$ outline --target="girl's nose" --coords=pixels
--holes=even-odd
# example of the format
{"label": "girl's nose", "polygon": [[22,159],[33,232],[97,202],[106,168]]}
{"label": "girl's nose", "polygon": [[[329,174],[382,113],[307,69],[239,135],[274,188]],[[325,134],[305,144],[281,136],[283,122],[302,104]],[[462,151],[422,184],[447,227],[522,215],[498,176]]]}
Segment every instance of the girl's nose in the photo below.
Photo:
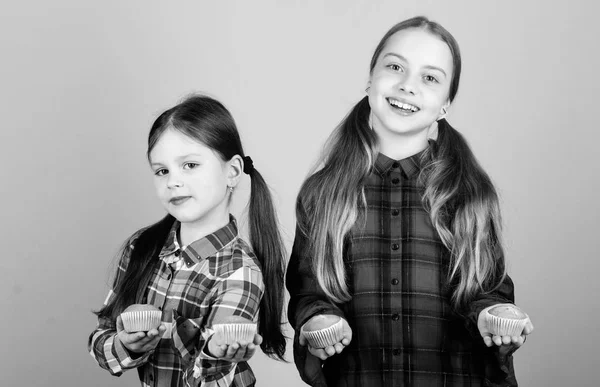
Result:
{"label": "girl's nose", "polygon": [[414,84],[412,77],[406,77],[399,81],[399,89],[409,94],[410,94],[414,95],[416,91],[416,87],[415,89]]}
{"label": "girl's nose", "polygon": [[180,177],[173,174],[169,174],[169,178],[167,182],[167,187],[171,189],[176,188],[181,188],[183,185],[183,183]]}

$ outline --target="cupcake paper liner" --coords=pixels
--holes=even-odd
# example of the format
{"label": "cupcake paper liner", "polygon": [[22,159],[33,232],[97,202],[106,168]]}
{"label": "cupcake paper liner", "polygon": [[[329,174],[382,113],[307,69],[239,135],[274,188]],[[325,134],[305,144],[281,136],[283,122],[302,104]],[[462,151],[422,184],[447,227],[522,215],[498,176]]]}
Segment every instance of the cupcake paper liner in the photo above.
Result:
{"label": "cupcake paper liner", "polygon": [[334,324],[327,328],[312,331],[302,330],[311,347],[316,348],[324,348],[328,346],[332,346],[340,341],[342,337],[342,320],[340,317],[340,320]]}
{"label": "cupcake paper liner", "polygon": [[502,336],[520,336],[528,320],[527,317],[520,319],[514,319],[498,317],[491,314],[487,312],[486,317],[490,331],[495,335]]}
{"label": "cupcake paper liner", "polygon": [[221,335],[226,345],[230,345],[234,343],[244,341],[248,343],[252,343],[257,330],[256,324],[252,323],[228,323],[224,324],[213,324],[213,330],[217,333]]}
{"label": "cupcake paper liner", "polygon": [[145,310],[143,311],[138,311],[122,312],[121,317],[123,322],[124,330],[129,333],[133,332],[144,331],[148,331],[159,326],[161,322],[162,312],[160,311]]}

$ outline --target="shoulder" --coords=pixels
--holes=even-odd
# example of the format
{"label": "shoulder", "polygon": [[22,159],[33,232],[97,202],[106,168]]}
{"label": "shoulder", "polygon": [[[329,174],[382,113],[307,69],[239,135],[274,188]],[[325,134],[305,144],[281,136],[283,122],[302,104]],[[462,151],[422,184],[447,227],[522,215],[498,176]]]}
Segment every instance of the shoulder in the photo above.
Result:
{"label": "shoulder", "polygon": [[119,268],[120,270],[125,271],[129,263],[132,253],[135,248],[136,244],[139,240],[139,239],[142,234],[147,228],[142,228],[135,232],[124,241],[121,247],[120,253]]}
{"label": "shoulder", "polygon": [[217,277],[224,278],[229,277],[242,269],[241,271],[261,273],[261,267],[250,245],[240,237],[238,236],[216,253],[213,257],[209,258],[210,273]]}

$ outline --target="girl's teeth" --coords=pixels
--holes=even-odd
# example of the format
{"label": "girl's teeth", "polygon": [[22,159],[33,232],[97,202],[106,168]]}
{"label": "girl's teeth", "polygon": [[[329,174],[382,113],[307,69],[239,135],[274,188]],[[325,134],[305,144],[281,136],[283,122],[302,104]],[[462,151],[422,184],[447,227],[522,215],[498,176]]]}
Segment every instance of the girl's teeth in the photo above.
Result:
{"label": "girl's teeth", "polygon": [[392,105],[405,110],[409,110],[413,112],[415,112],[419,109],[414,106],[408,104],[402,103],[398,101],[393,100],[389,100],[390,104],[392,104]]}

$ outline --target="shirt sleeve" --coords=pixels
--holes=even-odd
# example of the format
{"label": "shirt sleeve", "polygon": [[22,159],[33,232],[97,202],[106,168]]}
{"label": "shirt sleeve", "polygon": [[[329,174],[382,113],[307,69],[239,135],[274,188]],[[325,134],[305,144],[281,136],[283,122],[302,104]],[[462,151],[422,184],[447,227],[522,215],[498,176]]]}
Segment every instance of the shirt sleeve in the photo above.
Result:
{"label": "shirt sleeve", "polygon": [[[91,355],[100,367],[110,372],[112,375],[119,376],[126,370],[138,367],[147,362],[153,351],[142,354],[134,359],[129,351],[124,346],[117,335],[116,326],[116,322],[110,319],[99,317],[97,327],[90,335],[88,341],[88,349]],[[129,245],[123,256],[118,267],[114,284],[116,284],[125,272],[133,245]],[[103,305],[107,305],[115,296],[113,289],[110,289],[108,294]]]}
{"label": "shirt sleeve", "polygon": [[502,304],[506,303],[513,304],[515,300],[514,295],[514,285],[512,280],[507,274],[503,281],[497,289],[492,292],[485,294],[481,294],[465,308],[463,312],[465,319],[465,324],[472,337],[482,339],[477,325],[479,314],[486,308],[496,304]]}
{"label": "shirt sleeve", "polygon": [[[506,275],[503,281],[494,291],[487,293],[482,293],[466,307],[462,310],[458,311],[465,319],[465,326],[473,339],[481,344],[483,341],[477,325],[479,315],[484,309],[493,305],[509,303],[513,305],[515,301],[514,290],[514,283],[510,277]],[[500,354],[499,347],[495,346],[489,348],[485,347],[485,358],[486,370],[485,368],[486,385],[493,386],[517,386],[513,363],[513,354],[516,349],[514,346],[504,355]]]}
{"label": "shirt sleeve", "polygon": [[297,225],[291,256],[286,275],[286,286],[290,294],[290,299],[288,307],[288,319],[295,331],[293,349],[294,347],[294,361],[303,381],[312,386],[327,386],[321,367],[322,361],[311,354],[306,347],[299,344],[299,333],[302,326],[311,318],[316,315],[326,314],[335,315],[345,318],[343,311],[329,300],[315,278],[312,268],[312,258],[309,254],[309,241]]}
{"label": "shirt sleeve", "polygon": [[209,316],[204,322],[207,329],[202,329],[203,322],[201,318],[196,320],[186,319],[180,316],[174,316],[172,332],[173,346],[184,362],[191,361],[197,357],[195,373],[195,377],[200,378],[202,387],[230,385],[234,378],[236,363],[218,359],[207,354],[205,350],[206,343],[213,333],[212,326],[213,322],[222,321],[231,316],[239,316],[257,322],[259,307],[264,291],[264,286],[262,274],[257,266],[242,266],[217,283],[213,292],[213,299]]}

